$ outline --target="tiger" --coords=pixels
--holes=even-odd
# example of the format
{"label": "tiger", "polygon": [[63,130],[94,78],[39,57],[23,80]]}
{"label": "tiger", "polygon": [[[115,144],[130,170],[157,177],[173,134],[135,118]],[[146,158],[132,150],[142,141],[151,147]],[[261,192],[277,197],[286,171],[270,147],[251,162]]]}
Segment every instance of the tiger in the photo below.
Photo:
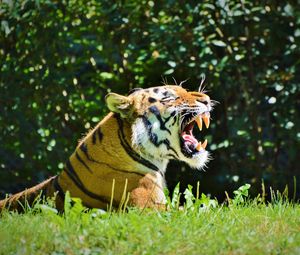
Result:
{"label": "tiger", "polygon": [[193,132],[195,125],[201,132],[203,127],[210,128],[210,113],[213,108],[213,102],[204,90],[189,91],[178,85],[164,85],[144,89],[136,88],[129,92],[126,96],[111,92],[106,95],[106,104],[110,112],[79,142],[75,150],[66,162],[62,172],[35,186],[0,201],[0,209],[20,210],[20,206],[25,202],[31,204],[40,193],[45,197],[54,197],[56,208],[63,210],[67,190],[71,197],[81,198],[82,204],[88,208],[97,208],[108,210],[109,206],[117,209],[124,200],[124,193],[129,206],[141,208],[149,208],[166,209],[166,199],[164,190],[166,187],[165,174],[169,160],[176,160],[187,163],[191,168],[202,169],[209,160],[209,153],[206,149],[207,140],[198,141]]}

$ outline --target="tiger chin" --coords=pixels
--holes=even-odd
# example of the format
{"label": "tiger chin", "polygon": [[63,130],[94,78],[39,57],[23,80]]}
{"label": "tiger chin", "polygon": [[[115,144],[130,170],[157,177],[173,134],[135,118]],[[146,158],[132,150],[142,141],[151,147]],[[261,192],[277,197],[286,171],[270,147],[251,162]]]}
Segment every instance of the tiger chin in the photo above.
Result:
{"label": "tiger chin", "polygon": [[213,104],[209,96],[201,91],[195,92],[190,92],[178,85],[167,85],[143,89],[135,89],[126,96],[113,93],[109,93],[106,97],[107,106],[111,112],[91,131],[80,141],[74,152],[67,161],[63,171],[59,174],[33,187],[0,201],[0,209],[7,208],[11,210],[22,210],[21,204],[27,201],[30,205],[39,194],[48,197],[55,197],[56,208],[63,211],[64,198],[66,191],[70,192],[71,196],[80,198],[85,207],[107,209],[110,204],[117,209],[127,196],[130,205],[142,208],[148,207],[152,208],[165,209],[166,199],[164,194],[165,182],[164,176],[169,160],[173,159],[185,162],[193,168],[200,169],[205,165],[208,159],[208,154],[206,150],[207,140],[199,141],[194,137],[193,130],[197,127],[200,131],[210,126],[210,114]]}

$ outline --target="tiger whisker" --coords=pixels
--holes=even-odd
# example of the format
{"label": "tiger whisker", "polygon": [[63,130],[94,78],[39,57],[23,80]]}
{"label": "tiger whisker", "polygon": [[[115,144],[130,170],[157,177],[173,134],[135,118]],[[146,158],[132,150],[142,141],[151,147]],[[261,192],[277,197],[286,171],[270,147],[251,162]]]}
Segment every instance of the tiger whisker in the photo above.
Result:
{"label": "tiger whisker", "polygon": [[181,86],[181,88],[183,84],[191,78],[187,78],[187,79],[180,82],[178,86]]}
{"label": "tiger whisker", "polygon": [[178,86],[176,79],[173,77],[172,78],[176,86]]}

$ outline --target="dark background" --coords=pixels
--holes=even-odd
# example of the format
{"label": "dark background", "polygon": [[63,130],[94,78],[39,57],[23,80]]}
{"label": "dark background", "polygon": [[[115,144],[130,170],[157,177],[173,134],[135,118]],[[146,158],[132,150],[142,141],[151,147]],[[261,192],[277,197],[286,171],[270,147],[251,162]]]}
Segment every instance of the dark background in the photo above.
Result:
{"label": "dark background", "polygon": [[79,139],[108,112],[103,97],[109,91],[125,94],[134,87],[147,87],[161,85],[162,77],[173,83],[172,77],[179,81],[189,78],[184,87],[191,90],[198,89],[202,73],[206,74],[206,86],[211,97],[220,102],[213,111],[211,127],[205,131],[208,139],[208,148],[213,158],[204,172],[196,171],[174,162],[168,167],[167,178],[170,189],[180,180],[182,189],[189,183],[194,184],[200,179],[200,191],[223,199],[225,190],[229,192],[246,183],[252,183],[251,191],[253,195],[260,193],[262,180],[265,184],[281,191],[289,184],[289,193],[293,196],[293,176],[298,180],[297,198],[300,194],[299,145],[300,137],[299,122],[300,99],[299,95],[300,73],[300,5],[299,1],[139,1],[46,1],[24,1],[1,1],[0,6],[0,156],[0,196],[21,190],[59,172],[68,156],[72,153]]}

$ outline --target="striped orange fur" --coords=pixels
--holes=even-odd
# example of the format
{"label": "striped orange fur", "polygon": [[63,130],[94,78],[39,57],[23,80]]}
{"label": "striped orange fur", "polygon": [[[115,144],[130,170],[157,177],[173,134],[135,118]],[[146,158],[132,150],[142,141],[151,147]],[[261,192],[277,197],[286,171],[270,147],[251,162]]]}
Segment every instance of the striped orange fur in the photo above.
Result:
{"label": "striped orange fur", "polygon": [[209,122],[209,115],[212,108],[212,103],[209,97],[201,92],[189,92],[179,86],[169,85],[136,90],[127,96],[122,96],[111,92],[106,96],[107,105],[111,112],[92,130],[81,140],[74,152],[67,161],[64,169],[60,174],[49,179],[38,185],[0,201],[0,208],[20,209],[20,204],[27,200],[30,204],[40,192],[47,197],[56,196],[56,206],[62,210],[65,192],[68,190],[73,197],[79,197],[85,206],[92,208],[98,208],[107,209],[111,202],[114,207],[118,207],[127,196],[130,205],[140,207],[165,208],[166,200],[164,194],[165,182],[164,175],[169,159],[175,159],[185,162],[195,168],[202,169],[208,158],[208,153],[202,143],[195,138],[192,132],[195,125],[202,125],[202,119],[208,128]]}

